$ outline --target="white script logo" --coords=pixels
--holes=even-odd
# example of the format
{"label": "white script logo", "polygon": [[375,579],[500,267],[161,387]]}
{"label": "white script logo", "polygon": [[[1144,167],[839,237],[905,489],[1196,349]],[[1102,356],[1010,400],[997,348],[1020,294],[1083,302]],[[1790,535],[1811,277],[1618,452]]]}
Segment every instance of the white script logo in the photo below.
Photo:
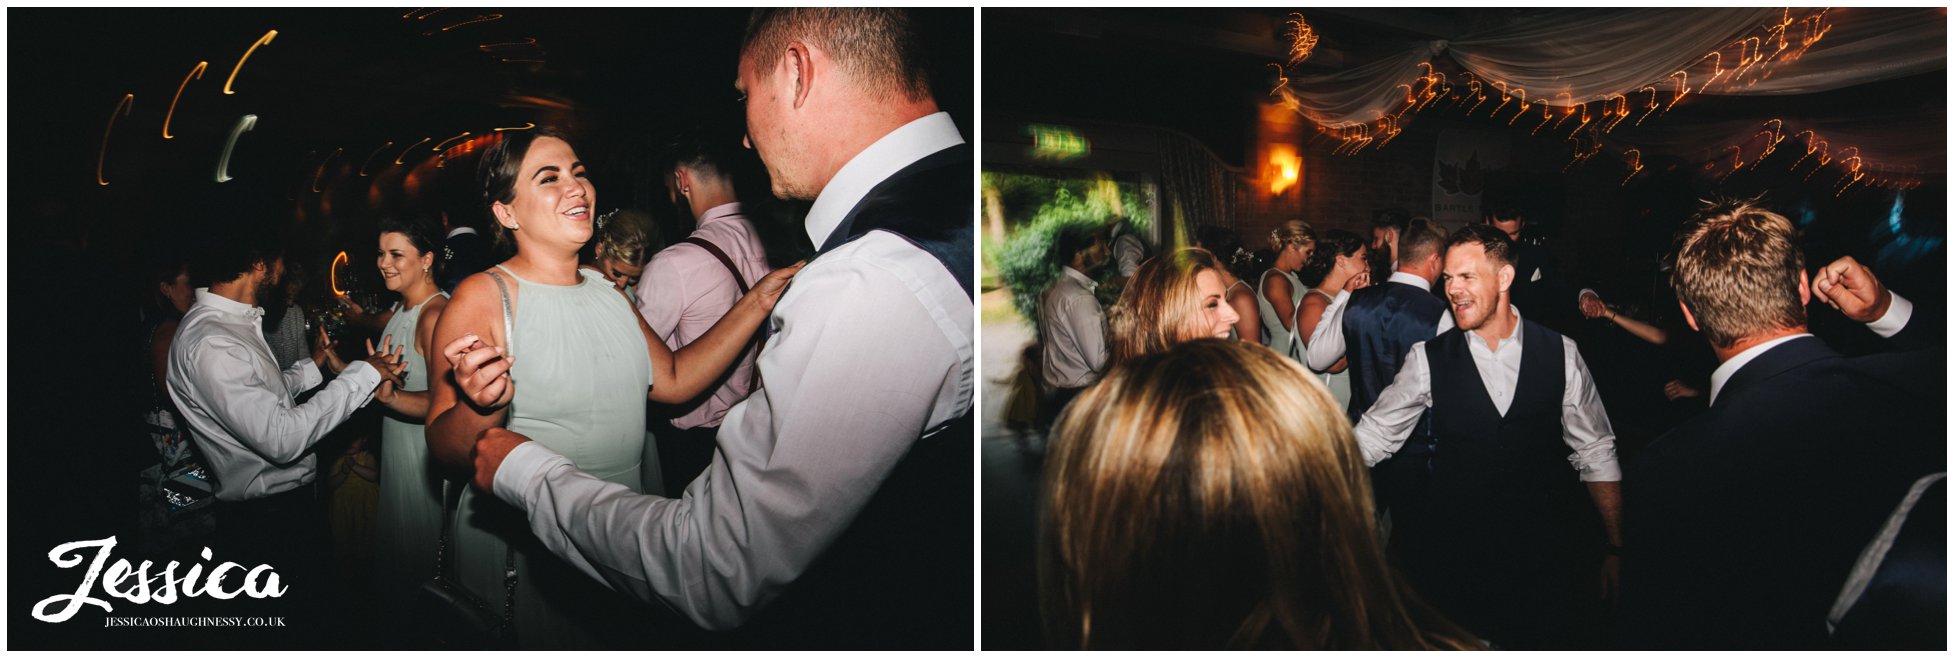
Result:
{"label": "white script logo", "polygon": [[[167,605],[176,602],[179,586],[185,599],[206,595],[218,599],[231,599],[243,593],[253,598],[278,598],[286,592],[271,566],[262,564],[249,570],[240,589],[225,592],[220,586],[226,572],[246,568],[233,562],[218,563],[207,575],[203,574],[204,564],[193,564],[180,580],[175,576],[179,562],[173,560],[153,578],[150,574],[152,561],[144,560],[139,567],[132,567],[127,559],[119,559],[109,566],[103,589],[108,595],[139,604],[151,602]],[[88,596],[117,542],[114,536],[105,539],[72,542],[59,545],[49,552],[49,559],[60,568],[72,568],[83,562],[82,550],[98,548],[78,589],[72,594],[59,594],[40,601],[32,611],[34,618],[45,622],[58,623],[72,618],[83,604],[100,606],[105,612],[114,610],[108,601]],[[206,546],[201,553],[204,561],[212,560],[212,550]],[[63,608],[51,614],[46,612],[51,606],[64,603]],[[152,583],[161,579],[161,588],[152,592]]]}

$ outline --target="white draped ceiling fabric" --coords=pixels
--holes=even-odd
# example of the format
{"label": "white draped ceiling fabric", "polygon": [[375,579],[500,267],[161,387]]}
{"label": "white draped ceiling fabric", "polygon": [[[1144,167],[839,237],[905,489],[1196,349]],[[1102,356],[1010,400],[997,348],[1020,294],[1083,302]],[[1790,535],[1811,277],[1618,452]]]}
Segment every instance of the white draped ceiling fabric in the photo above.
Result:
{"label": "white draped ceiling fabric", "polygon": [[[1505,90],[1525,90],[1525,100],[1561,108],[1630,95],[1639,108],[1655,101],[1653,89],[1669,96],[1686,86],[1685,94],[1786,96],[1824,92],[1945,69],[1946,17],[1942,8],[1835,8],[1830,10],[1766,8],[1567,10],[1535,13],[1500,26],[1447,41],[1407,42],[1400,52],[1331,74],[1293,76],[1280,90],[1296,110],[1327,129],[1379,124],[1386,116],[1403,115],[1410,95],[1435,58],[1446,55],[1489,87],[1499,81]],[[1862,147],[1862,156],[1930,172],[1945,170],[1944,104],[1901,110],[1896,126],[1931,129],[1933,139],[1851,122],[1849,117],[1781,117],[1783,135],[1821,129],[1838,135],[1825,137],[1835,149],[1850,141]],[[1699,152],[1707,145],[1736,144],[1757,135],[1758,122],[1723,122],[1686,129],[1653,119],[1639,129],[1612,131],[1606,139],[1618,152],[1646,134],[1655,143],[1683,143],[1661,134],[1687,133]],[[1769,31],[1791,19],[1795,24],[1783,29],[1789,55],[1741,78],[1730,74],[1705,87],[1713,69],[1735,70],[1746,52],[1770,55],[1778,40]],[[1799,39],[1822,27],[1822,37],[1801,53]],[[1738,42],[1760,36],[1748,50]],[[1721,51],[1714,62],[1705,54]],[[1682,80],[1674,73],[1691,70]]]}

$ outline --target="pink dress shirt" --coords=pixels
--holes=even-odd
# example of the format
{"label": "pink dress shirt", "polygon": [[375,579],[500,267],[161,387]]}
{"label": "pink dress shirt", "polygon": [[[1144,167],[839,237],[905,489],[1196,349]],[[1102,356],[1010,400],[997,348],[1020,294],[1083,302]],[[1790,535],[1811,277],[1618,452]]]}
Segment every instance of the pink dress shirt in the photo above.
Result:
{"label": "pink dress shirt", "polygon": [[[742,295],[732,275],[718,259],[699,246],[680,242],[659,251],[649,262],[636,289],[636,307],[652,329],[674,352],[706,333]],[[751,224],[741,215],[738,202],[710,208],[699,218],[697,228],[690,236],[708,241],[726,253],[750,286],[770,271],[763,248]],[[672,421],[675,428],[718,427],[728,410],[750,393],[755,354],[751,346],[737,361],[730,377],[698,405]]]}

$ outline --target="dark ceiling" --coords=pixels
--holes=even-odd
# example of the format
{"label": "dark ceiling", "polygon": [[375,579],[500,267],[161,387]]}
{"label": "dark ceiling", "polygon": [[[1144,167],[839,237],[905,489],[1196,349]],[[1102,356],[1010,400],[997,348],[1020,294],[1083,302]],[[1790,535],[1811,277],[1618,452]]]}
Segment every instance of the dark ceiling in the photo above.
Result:
{"label": "dark ceiling", "polygon": [[[1139,124],[1168,128],[1192,135],[1229,163],[1242,164],[1254,145],[1256,108],[1276,82],[1274,63],[1287,59],[1289,8],[1246,9],[987,9],[984,13],[984,100],[987,113],[1069,120]],[[1321,40],[1314,53],[1295,72],[1322,74],[1399,52],[1410,42],[1455,38],[1552,9],[1475,8],[1469,9],[1309,8],[1300,9]],[[1929,74],[1796,97],[1701,97],[1665,116],[1668,123],[1776,116],[1788,112],[1817,117],[1876,119],[1869,110],[1945,116],[1945,70]],[[1431,113],[1412,122],[1412,129],[1427,129],[1451,119]]]}
{"label": "dark ceiling", "polygon": [[[381,169],[418,140],[433,139],[416,149],[426,158],[434,144],[465,131],[478,135],[531,122],[571,124],[585,159],[614,164],[603,176],[640,159],[665,134],[696,121],[737,124],[742,118],[733,84],[739,42],[748,11],[740,9],[350,9],[10,9],[12,189],[15,209],[26,198],[58,197],[88,207],[87,199],[108,195],[111,207],[164,202],[180,186],[209,182],[232,127],[245,113],[259,116],[256,128],[240,139],[231,174],[247,184],[300,181],[329,156],[327,177],[350,174],[368,161]],[[971,135],[971,10],[918,11],[938,81],[938,100]],[[162,139],[163,121],[180,86],[198,61],[209,62],[201,78],[187,82],[170,121],[171,140]],[[277,36],[251,53],[232,85],[234,95],[220,93],[240,58],[269,29]],[[127,94],[135,95],[129,113],[110,124],[110,113]],[[29,171],[40,171],[45,188],[28,187]],[[110,186],[95,184],[98,157]]]}

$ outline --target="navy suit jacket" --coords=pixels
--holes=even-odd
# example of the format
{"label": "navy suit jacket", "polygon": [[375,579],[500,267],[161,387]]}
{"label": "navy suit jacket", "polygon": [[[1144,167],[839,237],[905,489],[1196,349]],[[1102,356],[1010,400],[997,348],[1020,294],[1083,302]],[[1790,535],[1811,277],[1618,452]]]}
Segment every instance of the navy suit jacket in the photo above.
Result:
{"label": "navy suit jacket", "polygon": [[[1858,555],[1917,477],[1945,469],[1944,348],[1846,358],[1815,337],[1802,337],[1774,346],[1740,369],[1725,384],[1711,408],[1651,443],[1631,464],[1624,477],[1624,554],[1622,560],[1621,636],[1625,645],[1633,648],[1755,649],[1828,647],[1825,618]],[[1917,344],[1923,339],[1903,333],[1892,340],[1895,345]]]}

